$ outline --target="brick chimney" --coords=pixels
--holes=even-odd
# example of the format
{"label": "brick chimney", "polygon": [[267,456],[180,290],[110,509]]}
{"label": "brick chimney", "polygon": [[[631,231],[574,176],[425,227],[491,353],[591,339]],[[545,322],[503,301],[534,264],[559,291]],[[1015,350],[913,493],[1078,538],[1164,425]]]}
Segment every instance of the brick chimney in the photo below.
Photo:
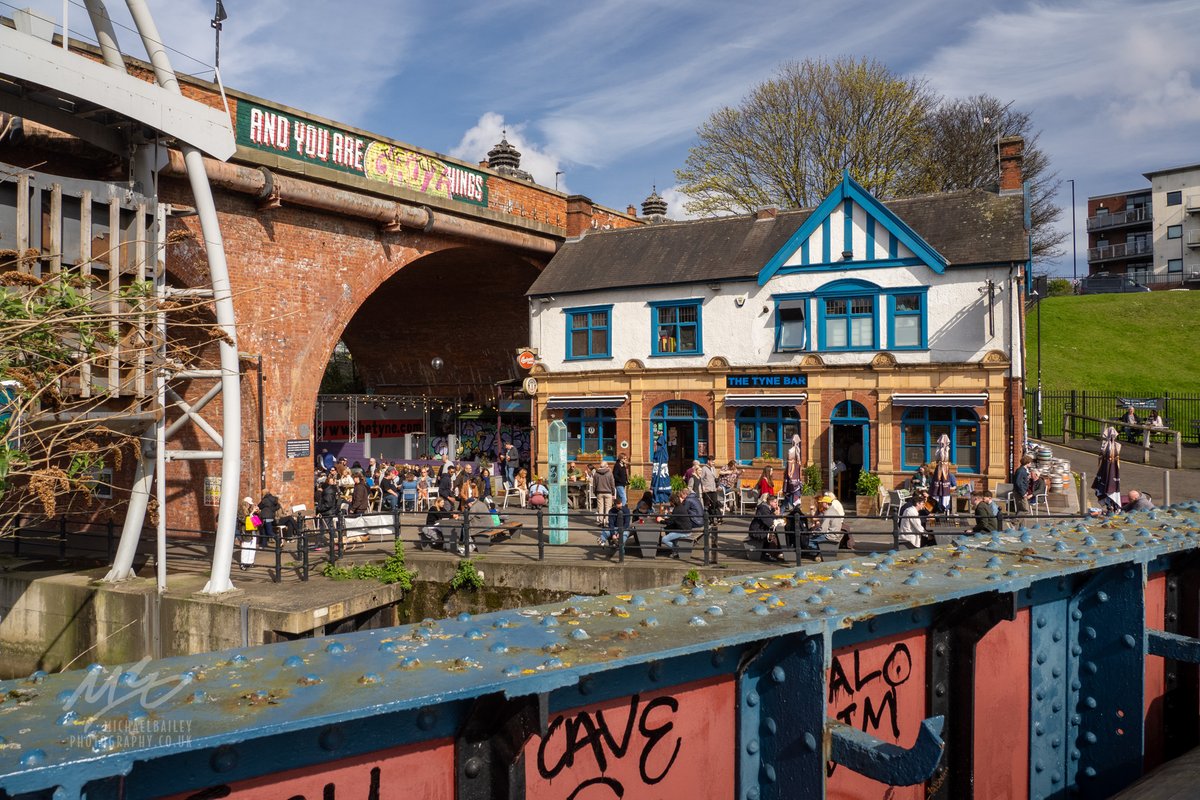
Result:
{"label": "brick chimney", "polygon": [[569,195],[566,200],[567,236],[572,237],[581,236],[590,230],[594,209],[594,202],[589,198],[582,195]]}
{"label": "brick chimney", "polygon": [[629,216],[636,217],[637,215],[637,208],[632,204],[628,204],[626,212]]}
{"label": "brick chimney", "polygon": [[756,221],[762,220],[775,219],[778,213],[778,207],[769,206],[767,207],[762,207],[755,210],[754,217]]}
{"label": "brick chimney", "polygon": [[1000,139],[997,144],[1000,169],[1000,181],[999,190],[1000,195],[1021,193],[1023,189],[1023,154],[1025,142],[1022,136],[1007,136]]}

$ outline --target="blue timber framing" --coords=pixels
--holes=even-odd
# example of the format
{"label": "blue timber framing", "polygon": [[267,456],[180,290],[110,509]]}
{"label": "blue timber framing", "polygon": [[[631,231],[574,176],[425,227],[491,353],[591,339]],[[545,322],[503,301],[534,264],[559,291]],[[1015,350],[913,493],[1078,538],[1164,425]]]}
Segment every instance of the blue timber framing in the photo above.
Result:
{"label": "blue timber framing", "polygon": [[[141,798],[200,791],[215,797],[232,783],[408,745],[453,742],[456,797],[525,797],[522,745],[546,732],[553,715],[589,704],[706,681],[733,682],[736,709],[723,745],[734,749],[734,795],[745,800],[825,797],[827,762],[896,785],[925,781],[939,764],[951,798],[972,796],[970,739],[973,644],[996,623],[1028,608],[1030,695],[1011,699],[1029,706],[1029,796],[1103,798],[1140,776],[1143,756],[1143,671],[1148,653],[1186,661],[1200,654],[1192,629],[1166,634],[1145,630],[1144,584],[1149,577],[1192,569],[1200,540],[1200,505],[1189,503],[1155,512],[958,538],[953,544],[611,597],[579,598],[559,604],[109,668],[101,667],[0,683],[0,790],[9,797]],[[913,631],[925,634],[930,662],[926,718],[916,744],[905,751],[827,717],[831,657],[836,649]],[[187,724],[187,739],[164,742],[107,733],[149,719],[162,726]]]}

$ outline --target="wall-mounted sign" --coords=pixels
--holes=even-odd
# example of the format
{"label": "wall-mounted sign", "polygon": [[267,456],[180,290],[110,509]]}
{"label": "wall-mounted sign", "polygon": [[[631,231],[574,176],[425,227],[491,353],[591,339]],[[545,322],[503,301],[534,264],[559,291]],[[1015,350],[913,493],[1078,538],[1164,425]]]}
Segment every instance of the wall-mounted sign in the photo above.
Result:
{"label": "wall-mounted sign", "polygon": [[538,382],[536,378],[530,377],[524,379],[522,386],[524,392],[531,396],[536,395],[538,390]]}
{"label": "wall-mounted sign", "polygon": [[523,350],[518,356],[517,360],[520,367],[527,370],[532,368],[535,362],[535,354],[529,350]]}
{"label": "wall-mounted sign", "polygon": [[311,457],[311,445],[309,439],[290,439],[286,441],[286,458],[304,458]]}
{"label": "wall-mounted sign", "polygon": [[486,207],[488,203],[487,174],[459,165],[447,163],[435,157],[389,143],[378,141],[239,99],[237,107],[236,137],[239,145],[360,176],[424,194]]}
{"label": "wall-mounted sign", "polygon": [[726,388],[758,388],[767,389],[790,388],[802,388],[807,387],[807,375],[800,373],[792,374],[750,375],[741,375],[731,374],[726,376]]}
{"label": "wall-mounted sign", "polygon": [[[422,428],[422,419],[395,419],[391,420],[365,419],[360,418],[357,422],[357,429],[359,437],[369,432],[373,438],[398,438],[410,433],[420,432]],[[324,420],[321,425],[320,436],[320,441],[345,441],[349,439],[350,428],[348,420]]]}
{"label": "wall-mounted sign", "polygon": [[203,491],[204,505],[208,507],[218,507],[220,504],[221,490],[221,476],[209,476],[204,478]]}

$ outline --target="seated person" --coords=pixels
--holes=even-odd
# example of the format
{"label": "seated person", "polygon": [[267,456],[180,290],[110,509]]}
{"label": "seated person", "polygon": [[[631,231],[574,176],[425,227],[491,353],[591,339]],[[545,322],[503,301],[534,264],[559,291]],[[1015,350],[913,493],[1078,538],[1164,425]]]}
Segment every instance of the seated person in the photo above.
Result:
{"label": "seated person", "polygon": [[399,504],[399,486],[395,470],[389,470],[385,476],[381,481],[381,490],[382,510],[389,512],[396,510]]}
{"label": "seated person", "polygon": [[749,525],[749,537],[761,546],[760,561],[771,562],[783,561],[777,535],[775,531],[775,523],[779,516],[779,502],[776,496],[768,495],[761,498],[756,508],[755,514]]}
{"label": "seated person", "polygon": [[784,533],[788,549],[795,549],[799,536],[799,546],[802,551],[809,549],[809,543],[810,521],[807,515],[802,510],[801,505],[798,503],[791,508],[786,517]]}
{"label": "seated person", "polygon": [[411,504],[415,511],[418,494],[418,483],[414,474],[410,472],[405,474],[404,479],[400,486],[402,500],[405,505]]}
{"label": "seated person", "polygon": [[[1138,425],[1140,422],[1132,406],[1127,406],[1125,414],[1121,419],[1121,422],[1131,425]],[[1123,427],[1123,432],[1128,442],[1136,442],[1138,431],[1130,427]]]}
{"label": "seated person", "polygon": [[676,542],[681,539],[691,537],[693,531],[704,528],[704,511],[696,495],[685,487],[678,492],[678,501],[674,503],[671,512],[664,525],[663,535],[660,544],[668,549],[672,558],[679,558]]}
{"label": "seated person", "polygon": [[631,512],[637,524],[644,524],[647,517],[653,516],[655,512],[652,491],[646,490],[643,495]]}
{"label": "seated person", "polygon": [[972,495],[975,523],[969,532],[982,533],[999,531],[1001,527],[997,512],[997,506],[994,504],[990,490],[976,492]]}
{"label": "seated person", "polygon": [[[599,544],[615,547],[629,537],[631,528],[631,513],[628,507],[624,504],[619,496],[614,496],[611,507],[607,516],[607,527],[599,538]],[[619,533],[621,539],[617,539]]]}
{"label": "seated person", "polygon": [[915,493],[919,489],[929,490],[930,486],[930,471],[926,464],[921,464],[917,470],[910,479],[910,490]]}
{"label": "seated person", "polygon": [[1155,508],[1149,495],[1143,493],[1135,489],[1131,489],[1128,494],[1127,502],[1122,505],[1122,510],[1128,512],[1149,511]]}
{"label": "seated person", "polygon": [[841,538],[837,535],[842,532],[845,515],[843,506],[833,494],[827,493],[818,498],[817,509],[820,519],[819,530],[820,534],[814,539],[821,539],[830,541]]}
{"label": "seated person", "polygon": [[420,529],[420,535],[423,541],[434,545],[443,546],[448,537],[444,533],[450,531],[450,538],[455,538],[457,534],[456,526],[451,525],[449,521],[459,519],[459,516],[446,506],[446,499],[440,495],[434,497],[426,519],[425,526]]}
{"label": "seated person", "polygon": [[916,489],[901,507],[898,524],[899,540],[908,544],[915,548],[921,547],[926,530],[920,513],[923,508],[927,511],[928,491],[924,489]]}
{"label": "seated person", "polygon": [[548,488],[544,478],[539,477],[535,477],[534,482],[529,489],[529,502],[531,507],[539,507],[547,505],[548,501]]}

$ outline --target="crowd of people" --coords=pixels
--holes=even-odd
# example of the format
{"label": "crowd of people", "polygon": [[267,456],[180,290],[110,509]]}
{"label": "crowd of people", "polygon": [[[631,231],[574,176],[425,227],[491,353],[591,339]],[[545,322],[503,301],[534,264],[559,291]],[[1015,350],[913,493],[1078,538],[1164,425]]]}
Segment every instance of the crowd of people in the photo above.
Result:
{"label": "crowd of people", "polygon": [[[536,508],[548,505],[550,492],[546,480],[521,467],[516,449],[508,444],[493,462],[455,462],[445,455],[437,466],[403,464],[369,457],[364,465],[322,451],[314,475],[314,501],[318,530],[333,533],[339,518],[353,518],[375,511],[425,511],[422,540],[466,554],[473,547],[461,531],[464,512],[491,518],[501,525],[493,492],[493,470],[503,478],[504,491],[518,496],[518,505]],[[629,501],[631,477],[627,453],[620,453],[613,462],[567,464],[567,477],[573,486],[586,486],[586,496],[593,500],[598,543],[613,549],[640,530],[655,529],[662,552],[678,559],[680,541],[698,538],[709,519],[720,523],[743,488],[743,469],[732,459],[722,467],[696,459],[682,476],[681,486],[656,502],[655,493],[647,490],[634,504]],[[781,561],[783,548],[813,552],[819,544],[836,542],[839,547],[853,547],[841,502],[831,492],[818,495],[811,517],[801,509],[798,482],[785,479],[782,492],[778,491],[773,466],[765,466],[754,483],[755,511],[747,526],[747,541],[763,561]],[[907,482],[910,491],[896,514],[899,540],[917,548],[931,544],[936,524],[952,519],[952,499],[961,489],[947,459],[921,465]],[[1046,492],[1046,481],[1032,456],[1024,455],[1012,477],[1012,497],[997,497],[988,489],[968,489],[973,523],[968,532],[997,532],[1011,524],[1010,515],[1018,518],[1032,513],[1037,498]],[[1111,426],[1104,431],[1100,460],[1093,488],[1101,505],[1093,514],[1154,509],[1151,496],[1136,489],[1120,496],[1118,432]],[[263,547],[280,535],[279,529],[296,526],[280,500],[268,491],[257,503],[247,496],[242,503],[243,541]]]}

